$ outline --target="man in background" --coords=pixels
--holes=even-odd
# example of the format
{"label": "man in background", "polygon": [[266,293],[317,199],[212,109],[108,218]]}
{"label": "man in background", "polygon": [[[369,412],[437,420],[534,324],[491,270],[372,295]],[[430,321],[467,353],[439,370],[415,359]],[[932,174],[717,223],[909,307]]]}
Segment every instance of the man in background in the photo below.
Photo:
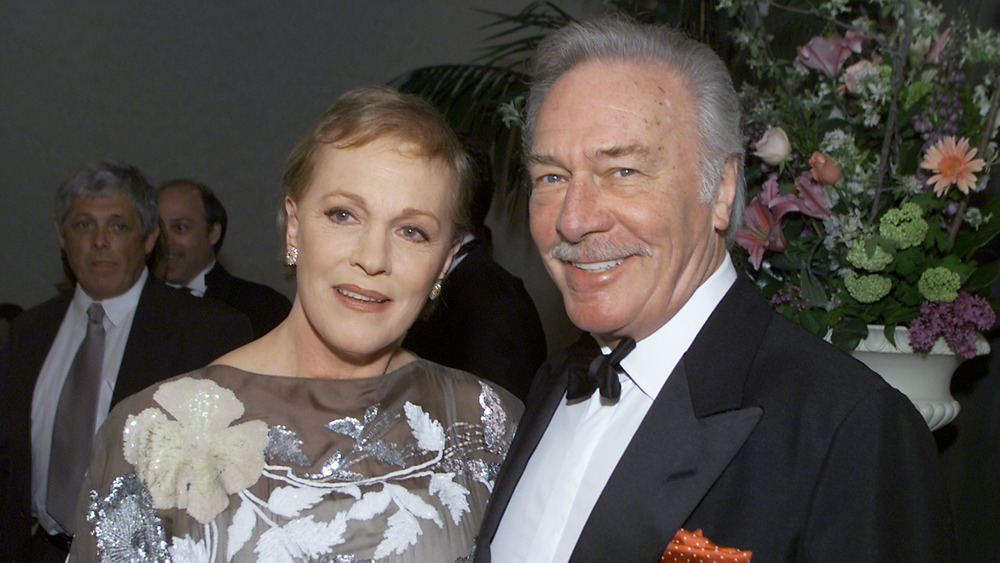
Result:
{"label": "man in background", "polygon": [[65,561],[74,529],[74,516],[94,434],[114,403],[162,379],[201,367],[251,339],[250,321],[242,314],[219,303],[199,299],[167,286],[150,274],[145,263],[158,238],[156,192],[135,167],[108,161],[90,163],[57,190],[55,232],[74,281],[71,290],[22,313],[13,323],[7,345],[0,354],[0,522],[0,561]]}
{"label": "man in background", "polygon": [[158,210],[164,227],[167,246],[165,280],[169,285],[186,288],[194,295],[218,300],[246,314],[251,321],[254,338],[258,338],[279,324],[289,313],[292,304],[286,297],[270,287],[233,276],[217,260],[227,230],[227,214],[222,204],[207,186],[191,180],[174,180],[164,184],[158,191]]}
{"label": "man in background", "polygon": [[545,334],[537,311],[521,280],[509,273],[493,259],[491,233],[485,222],[492,202],[494,187],[490,158],[472,136],[460,133],[461,139],[472,160],[476,179],[470,216],[472,232],[466,236],[441,286],[441,292],[429,314],[418,319],[407,333],[403,346],[424,358],[440,364],[469,372],[500,385],[524,401],[535,373],[546,357]]}

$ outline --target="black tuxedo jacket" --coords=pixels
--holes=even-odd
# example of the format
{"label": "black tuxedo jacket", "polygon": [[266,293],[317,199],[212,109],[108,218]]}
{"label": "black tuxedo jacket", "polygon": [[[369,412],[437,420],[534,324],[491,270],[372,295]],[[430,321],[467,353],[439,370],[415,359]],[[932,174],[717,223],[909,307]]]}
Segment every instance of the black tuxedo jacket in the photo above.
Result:
{"label": "black tuxedo jacket", "polygon": [[221,302],[245,314],[250,319],[254,339],[258,338],[271,330],[286,318],[291,308],[291,303],[287,297],[270,287],[233,276],[217,261],[215,265],[205,276],[207,288],[204,296]]}
{"label": "black tuxedo jacket", "polygon": [[436,309],[428,319],[419,319],[407,333],[403,346],[422,357],[440,364],[469,372],[502,386],[523,401],[527,398],[532,379],[546,356],[545,334],[536,309],[522,282],[494,261],[487,246],[477,240],[471,242],[469,252],[443,282]]}
{"label": "black tuxedo jacket", "polygon": [[[572,561],[657,561],[677,529],[702,529],[706,537],[720,545],[754,551],[753,561],[952,561],[955,556],[951,515],[931,433],[909,401],[866,367],[774,312],[747,279],[740,278],[720,303],[668,379],[624,453],[592,511],[572,555]],[[542,366],[480,530],[478,562],[490,561],[489,546],[518,479],[565,391],[564,353]]]}
{"label": "black tuxedo jacket", "polygon": [[[113,394],[112,404],[160,380],[201,367],[227,352],[251,340],[250,323],[244,315],[213,301],[198,299],[181,290],[170,288],[150,274],[140,295]],[[67,292],[25,312],[13,323],[8,341],[0,355],[0,507],[0,561],[32,560],[23,550],[32,522],[30,507],[31,473],[31,406],[35,383],[72,298],[72,292]]]}

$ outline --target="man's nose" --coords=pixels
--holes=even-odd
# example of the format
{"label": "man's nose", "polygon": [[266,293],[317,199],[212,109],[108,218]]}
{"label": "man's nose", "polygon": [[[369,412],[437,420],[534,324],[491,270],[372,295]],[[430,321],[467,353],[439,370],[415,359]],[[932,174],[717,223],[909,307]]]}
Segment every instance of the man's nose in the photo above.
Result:
{"label": "man's nose", "polygon": [[611,229],[614,223],[613,216],[604,209],[602,189],[591,177],[575,176],[570,182],[566,190],[556,227],[564,239],[570,242],[578,242],[591,233],[607,231]]}

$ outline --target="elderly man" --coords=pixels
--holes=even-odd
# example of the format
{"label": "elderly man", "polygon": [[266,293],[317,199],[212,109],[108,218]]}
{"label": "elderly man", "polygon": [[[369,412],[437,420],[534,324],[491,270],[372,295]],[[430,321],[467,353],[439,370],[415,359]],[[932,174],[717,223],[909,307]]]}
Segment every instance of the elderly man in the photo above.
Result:
{"label": "elderly man", "polygon": [[247,317],[224,305],[196,298],[168,287],[150,275],[145,262],[158,237],[155,191],[136,168],[112,162],[96,162],[85,167],[59,189],[56,199],[56,234],[75,283],[74,289],[18,316],[0,360],[0,503],[1,561],[64,561],[73,531],[73,517],[94,434],[114,404],[126,396],[167,377],[195,369],[252,339]]}
{"label": "elderly man", "polygon": [[280,323],[289,313],[292,305],[287,298],[270,287],[233,276],[216,260],[227,230],[227,214],[220,201],[207,186],[190,180],[176,180],[165,183],[158,191],[159,214],[164,226],[167,244],[165,281],[170,285],[187,288],[193,295],[211,298],[222,302],[246,314],[251,322],[255,338],[262,336]]}
{"label": "elderly man", "polygon": [[608,356],[588,357],[583,345],[552,358],[541,368],[481,529],[477,561],[659,561],[673,538],[702,541],[694,532],[730,550],[725,555],[735,561],[751,552],[755,561],[942,561],[954,558],[950,517],[931,435],[908,400],[859,363],[774,312],[748,281],[738,275],[727,253],[726,234],[735,229],[742,199],[742,150],[737,99],[725,66],[708,48],[670,30],[611,20],[569,27],[550,36],[538,49],[526,130],[527,163],[532,185],[529,220],[533,237],[574,323],[594,337]]}

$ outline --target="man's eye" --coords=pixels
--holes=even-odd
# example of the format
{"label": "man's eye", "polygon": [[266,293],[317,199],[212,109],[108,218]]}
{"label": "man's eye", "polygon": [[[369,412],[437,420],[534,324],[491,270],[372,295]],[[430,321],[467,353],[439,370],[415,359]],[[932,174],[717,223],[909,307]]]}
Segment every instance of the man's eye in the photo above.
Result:
{"label": "man's eye", "polygon": [[622,177],[626,177],[634,175],[638,173],[638,171],[634,169],[628,168],[621,168],[616,171],[616,175]]}

